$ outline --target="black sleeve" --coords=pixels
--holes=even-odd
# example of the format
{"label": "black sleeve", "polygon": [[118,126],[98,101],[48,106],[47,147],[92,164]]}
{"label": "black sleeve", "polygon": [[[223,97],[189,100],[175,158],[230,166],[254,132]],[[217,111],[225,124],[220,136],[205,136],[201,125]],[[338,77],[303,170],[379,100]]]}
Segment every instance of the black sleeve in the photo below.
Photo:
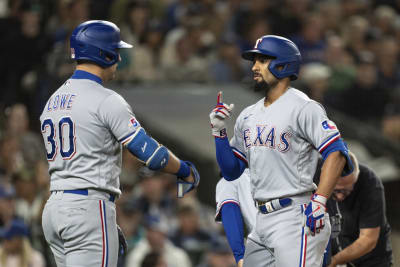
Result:
{"label": "black sleeve", "polygon": [[362,178],[361,191],[360,197],[362,198],[360,202],[361,204],[359,223],[359,228],[374,228],[382,225],[385,210],[384,197],[384,192],[382,183],[380,180],[372,170],[360,164],[360,176],[362,175],[366,177],[359,177],[359,179]]}

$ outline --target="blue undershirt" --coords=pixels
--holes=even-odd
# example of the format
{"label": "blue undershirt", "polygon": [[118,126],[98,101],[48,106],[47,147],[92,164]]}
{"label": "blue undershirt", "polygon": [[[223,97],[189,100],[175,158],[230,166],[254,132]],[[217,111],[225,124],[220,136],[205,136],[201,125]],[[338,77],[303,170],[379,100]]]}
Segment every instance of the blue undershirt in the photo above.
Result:
{"label": "blue undershirt", "polygon": [[244,257],[245,250],[244,241],[244,235],[242,213],[241,215],[240,207],[235,203],[225,203],[221,208],[221,214],[222,222],[225,232],[228,241],[231,248],[236,261],[237,262]]}
{"label": "blue undershirt", "polygon": [[216,151],[216,155],[217,161],[221,170],[222,176],[227,180],[231,181],[239,178],[247,166],[247,163],[235,156],[230,145],[227,137],[221,138],[216,137],[215,140]]}

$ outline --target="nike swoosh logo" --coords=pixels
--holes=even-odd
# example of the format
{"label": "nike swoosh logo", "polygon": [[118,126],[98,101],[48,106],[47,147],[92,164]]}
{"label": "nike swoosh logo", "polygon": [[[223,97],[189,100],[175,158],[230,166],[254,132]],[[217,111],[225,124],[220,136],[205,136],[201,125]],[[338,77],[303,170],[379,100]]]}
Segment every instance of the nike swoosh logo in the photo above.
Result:
{"label": "nike swoosh logo", "polygon": [[243,118],[245,120],[254,114],[251,114]]}
{"label": "nike swoosh logo", "polygon": [[143,147],[141,147],[142,152],[144,153],[146,149],[147,145],[147,143],[146,141]]}

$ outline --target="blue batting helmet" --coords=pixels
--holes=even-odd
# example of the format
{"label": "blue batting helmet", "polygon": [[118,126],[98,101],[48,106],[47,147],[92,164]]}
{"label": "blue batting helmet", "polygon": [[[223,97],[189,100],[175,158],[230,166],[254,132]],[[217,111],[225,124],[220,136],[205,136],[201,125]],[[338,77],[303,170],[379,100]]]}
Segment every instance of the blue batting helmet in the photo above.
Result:
{"label": "blue batting helmet", "polygon": [[[272,35],[265,35],[257,40],[254,49],[245,51],[242,55],[243,58],[247,60],[253,61],[256,54],[260,54],[272,57],[273,59],[270,63],[268,67],[270,71],[276,78],[281,79],[289,76],[291,80],[296,80],[298,76],[299,71],[301,62],[301,55],[299,50],[293,42],[286,38],[280,36]],[[280,71],[278,67],[283,67]]]}
{"label": "blue batting helmet", "polygon": [[130,48],[133,46],[120,39],[120,30],[114,23],[101,20],[93,20],[82,23],[75,28],[70,38],[71,58],[77,60],[87,60],[95,63],[103,67],[108,67],[113,65],[119,61],[119,55],[118,48]]}

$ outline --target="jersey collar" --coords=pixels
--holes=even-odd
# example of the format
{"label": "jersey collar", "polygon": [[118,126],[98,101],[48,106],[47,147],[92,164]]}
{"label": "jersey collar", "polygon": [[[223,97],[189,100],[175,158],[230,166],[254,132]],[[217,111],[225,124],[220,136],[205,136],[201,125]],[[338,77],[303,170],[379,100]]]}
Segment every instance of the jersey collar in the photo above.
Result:
{"label": "jersey collar", "polygon": [[88,79],[96,82],[100,84],[102,84],[102,79],[99,77],[91,73],[81,70],[75,70],[75,71],[71,77],[71,79]]}

